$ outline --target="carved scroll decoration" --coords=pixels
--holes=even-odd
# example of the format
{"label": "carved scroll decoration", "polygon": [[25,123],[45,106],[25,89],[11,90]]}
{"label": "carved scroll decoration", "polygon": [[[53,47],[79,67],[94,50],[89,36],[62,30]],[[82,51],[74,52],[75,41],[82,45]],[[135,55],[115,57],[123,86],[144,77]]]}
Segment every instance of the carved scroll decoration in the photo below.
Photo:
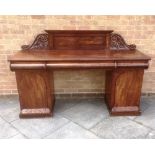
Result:
{"label": "carved scroll decoration", "polygon": [[38,49],[47,49],[48,47],[48,34],[46,33],[42,33],[44,34],[38,34],[35,39],[33,43],[30,45],[25,45],[21,46],[22,50]]}
{"label": "carved scroll decoration", "polygon": [[136,45],[133,44],[129,45],[127,44],[121,35],[114,33],[112,33],[111,36],[111,42],[110,49],[113,50],[135,50],[136,49]]}

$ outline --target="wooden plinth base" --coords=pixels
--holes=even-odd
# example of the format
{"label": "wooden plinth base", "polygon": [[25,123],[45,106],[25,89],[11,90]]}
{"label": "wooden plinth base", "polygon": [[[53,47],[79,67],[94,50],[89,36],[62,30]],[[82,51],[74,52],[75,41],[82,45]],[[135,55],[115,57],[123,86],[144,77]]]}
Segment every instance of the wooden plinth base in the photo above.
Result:
{"label": "wooden plinth base", "polygon": [[139,116],[141,113],[140,109],[137,107],[114,107],[116,108],[112,108],[112,110],[109,110],[110,115],[113,116]]}
{"label": "wooden plinth base", "polygon": [[49,110],[51,109],[45,108],[42,108],[38,109],[22,109],[22,110],[19,115],[20,118],[29,118],[44,117],[50,117],[54,114]]}

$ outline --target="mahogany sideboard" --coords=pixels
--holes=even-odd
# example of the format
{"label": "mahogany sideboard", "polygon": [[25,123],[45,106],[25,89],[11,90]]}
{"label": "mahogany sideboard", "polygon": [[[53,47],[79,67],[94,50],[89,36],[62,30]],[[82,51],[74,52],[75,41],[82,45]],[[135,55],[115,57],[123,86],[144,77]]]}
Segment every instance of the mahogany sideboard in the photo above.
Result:
{"label": "mahogany sideboard", "polygon": [[128,45],[121,35],[115,33],[111,30],[46,30],[45,33],[37,35],[34,41],[31,45],[23,45],[22,50],[11,56],[8,59],[10,63],[10,70],[15,71],[21,111],[20,112],[20,117],[25,118],[39,117],[52,116],[54,107],[54,94],[53,71],[60,69],[91,69],[98,68],[106,70],[106,77],[105,98],[107,106],[111,115],[140,115],[140,100],[144,69],[148,68],[150,57],[145,55],[137,50],[135,45]]}

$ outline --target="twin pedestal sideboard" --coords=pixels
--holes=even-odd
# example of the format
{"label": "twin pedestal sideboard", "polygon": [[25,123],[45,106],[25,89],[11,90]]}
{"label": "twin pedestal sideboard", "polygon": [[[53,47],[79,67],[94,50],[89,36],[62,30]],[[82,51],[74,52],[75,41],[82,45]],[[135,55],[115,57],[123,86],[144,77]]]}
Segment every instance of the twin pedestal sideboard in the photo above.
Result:
{"label": "twin pedestal sideboard", "polygon": [[22,46],[22,50],[13,55],[8,58],[10,62],[10,70],[15,71],[20,103],[20,117],[25,118],[39,117],[52,116],[53,112],[55,99],[54,92],[54,84],[53,71],[63,69],[102,69],[106,70],[106,75],[105,98],[107,106],[111,115],[140,115],[140,100],[144,69],[147,69],[150,58],[137,50],[135,45],[128,45],[122,37],[111,30],[78,30],[80,31],[72,30],[46,30],[45,33],[37,35],[34,41],[31,45],[26,45]]}

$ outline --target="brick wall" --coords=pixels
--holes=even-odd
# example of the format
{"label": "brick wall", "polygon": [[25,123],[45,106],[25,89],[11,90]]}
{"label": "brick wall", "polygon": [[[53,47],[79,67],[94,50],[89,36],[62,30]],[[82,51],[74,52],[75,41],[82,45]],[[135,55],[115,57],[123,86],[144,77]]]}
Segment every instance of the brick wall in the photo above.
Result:
{"label": "brick wall", "polygon": [[[121,34],[129,44],[135,43],[138,49],[152,57],[149,70],[146,70],[145,73],[142,92],[145,93],[155,93],[155,16],[0,16],[0,94],[16,94],[17,92],[15,77],[15,74],[9,70],[9,64],[7,61],[7,56],[19,50],[21,45],[31,43],[37,34],[43,32],[44,29],[74,29],[78,30],[89,29],[98,29],[103,30],[112,29],[116,32]],[[54,73],[55,81],[55,89],[57,93],[100,93],[104,91],[105,79],[104,71],[100,70],[93,70],[89,71],[83,70],[71,70],[67,71],[57,71]]]}

